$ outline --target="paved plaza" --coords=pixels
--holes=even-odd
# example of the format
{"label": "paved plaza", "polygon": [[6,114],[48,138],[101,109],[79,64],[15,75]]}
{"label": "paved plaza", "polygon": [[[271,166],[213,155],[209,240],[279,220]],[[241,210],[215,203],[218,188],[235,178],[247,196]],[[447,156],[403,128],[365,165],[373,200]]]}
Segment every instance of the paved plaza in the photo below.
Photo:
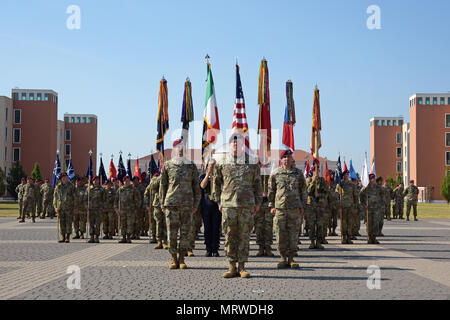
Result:
{"label": "paved plaza", "polygon": [[[70,244],[57,244],[56,220],[38,220],[33,225],[30,220],[20,225],[16,219],[2,218],[0,224],[0,299],[151,299],[161,300],[273,299],[446,299],[450,299],[450,220],[422,220],[417,222],[400,220],[386,221],[384,231],[385,237],[379,237],[381,245],[367,245],[365,235],[351,245],[341,245],[339,237],[328,237],[329,244],[321,251],[308,249],[309,241],[302,236],[298,259],[301,269],[294,270],[288,269],[278,270],[276,266],[279,259],[278,251],[274,250],[275,258],[255,257],[257,248],[253,234],[250,249],[250,257],[247,270],[252,274],[250,279],[222,279],[222,273],[228,268],[222,249],[219,258],[204,258],[205,249],[202,234],[196,242],[195,257],[186,258],[188,270],[168,270],[170,259],[168,250],[154,250],[154,244],[148,244],[148,239],[135,241],[131,244],[118,244],[116,240],[101,240],[101,244],[89,244],[84,240],[71,240]],[[80,267],[80,289],[68,289],[67,281],[72,275],[67,273],[67,268],[73,265]],[[380,288],[369,289],[367,283],[370,276],[366,268],[373,265],[380,268]],[[363,226],[361,233],[366,233]]]}

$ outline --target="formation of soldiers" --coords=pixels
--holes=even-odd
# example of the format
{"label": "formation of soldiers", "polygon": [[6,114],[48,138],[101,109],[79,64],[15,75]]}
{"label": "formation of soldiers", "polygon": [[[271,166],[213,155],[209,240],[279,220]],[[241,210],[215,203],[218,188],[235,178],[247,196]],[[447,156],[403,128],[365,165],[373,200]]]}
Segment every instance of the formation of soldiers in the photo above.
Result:
{"label": "formation of soldiers", "polygon": [[[383,236],[382,231],[384,219],[391,220],[391,204],[393,200],[393,219],[403,219],[403,200],[407,199],[407,221],[412,205],[414,218],[417,222],[417,203],[418,189],[412,180],[406,190],[401,183],[393,190],[380,178],[370,175],[370,183],[364,188],[360,181],[350,180],[348,170],[344,171],[342,182],[338,185],[333,178],[330,184],[321,176],[317,165],[312,167],[313,175],[306,179],[302,171],[296,167],[290,149],[281,153],[280,166],[269,175],[261,175],[260,164],[244,152],[244,138],[238,134],[233,134],[229,141],[231,152],[216,160],[211,160],[206,173],[211,184],[209,199],[218,205],[218,209],[222,216],[221,232],[225,237],[225,253],[230,268],[222,275],[226,278],[238,277],[247,278],[251,275],[245,268],[249,255],[250,234],[254,230],[259,248],[256,256],[274,256],[272,249],[274,231],[280,258],[277,268],[299,268],[294,259],[297,254],[301,234],[310,238],[309,250],[324,249],[327,236],[337,236],[336,229],[340,220],[341,244],[352,244],[359,234],[362,220],[366,224],[368,244],[379,244],[377,237]],[[156,243],[155,249],[167,249],[171,258],[168,269],[187,269],[185,258],[193,256],[194,245],[202,224],[201,184],[196,166],[185,155],[185,145],[181,139],[173,143],[174,157],[163,164],[160,173],[151,178],[147,186],[145,173],[140,177],[125,176],[122,181],[111,179],[100,183],[100,178],[96,176],[90,181],[85,178],[78,178],[75,183],[69,182],[67,174],[63,173],[54,191],[48,179],[40,186],[31,179],[23,180],[16,190],[19,198],[20,222],[24,222],[28,214],[34,223],[36,216],[41,218],[58,216],[58,226],[61,237],[60,242],[68,243],[72,234],[74,239],[83,239],[89,235],[88,243],[98,243],[101,230],[104,240],[119,236],[119,243],[127,243],[148,235],[150,243]],[[208,248],[207,256],[213,256]]]}

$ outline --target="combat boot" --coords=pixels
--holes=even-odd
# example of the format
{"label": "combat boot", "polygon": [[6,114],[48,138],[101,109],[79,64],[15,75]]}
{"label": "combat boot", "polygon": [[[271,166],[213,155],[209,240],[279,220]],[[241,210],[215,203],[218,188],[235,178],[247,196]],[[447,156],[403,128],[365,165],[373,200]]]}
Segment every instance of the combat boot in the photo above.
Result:
{"label": "combat boot", "polygon": [[410,221],[409,217],[408,215],[406,221]]}
{"label": "combat boot", "polygon": [[169,266],[169,269],[177,269],[179,268],[177,256],[176,254],[172,254],[172,257],[171,262]]}
{"label": "combat boot", "polygon": [[95,243],[94,237],[95,236],[91,235],[88,241],[88,243]]}
{"label": "combat boot", "polygon": [[95,243],[99,243],[99,236],[97,235],[95,235],[94,240]]}
{"label": "combat boot", "polygon": [[270,246],[266,246],[265,249],[265,256],[271,257],[275,256],[274,255],[271,250],[271,247]]}
{"label": "combat boot", "polygon": [[192,257],[194,256],[193,250],[189,250],[188,252],[187,250],[187,256]]}
{"label": "combat boot", "polygon": [[32,220],[32,222],[35,223],[35,217],[33,215]]}
{"label": "combat boot", "polygon": [[373,236],[373,244],[379,244],[379,241],[377,241],[376,236]]}
{"label": "combat boot", "polygon": [[256,255],[257,257],[264,256],[264,247],[263,245],[259,245],[259,249]]}
{"label": "combat boot", "polygon": [[348,239],[347,235],[343,235],[342,237],[341,244],[348,244]]}
{"label": "combat boot", "polygon": [[152,237],[150,241],[150,243],[153,243],[151,244],[156,243],[157,243],[156,236],[154,235],[152,235]]}
{"label": "combat boot", "polygon": [[139,233],[136,233],[134,239],[136,240],[140,240],[140,236]]}
{"label": "combat boot", "polygon": [[81,233],[80,235],[80,239],[84,239],[85,237],[84,238],[84,233]]}
{"label": "combat boot", "polygon": [[163,247],[163,245],[161,241],[157,242],[159,243],[153,248],[156,249],[162,249]]}
{"label": "combat boot", "polygon": [[338,236],[337,232],[336,234],[336,230],[334,227],[331,235],[334,236]]}
{"label": "combat boot", "polygon": [[60,243],[65,243],[66,238],[65,240],[66,237],[64,233],[62,236],[62,239],[57,242]]}
{"label": "combat boot", "polygon": [[164,242],[163,244],[163,248],[167,250],[168,248],[167,242]]}
{"label": "combat boot", "polygon": [[107,233],[105,233],[102,239],[105,240],[109,239],[109,234]]}
{"label": "combat boot", "polygon": [[184,260],[185,258],[185,252],[180,252],[179,254],[179,258],[178,260],[179,264],[179,268],[182,269],[187,269],[187,265],[186,265]]}
{"label": "combat boot", "polygon": [[315,248],[318,249],[324,249],[324,247],[322,245],[320,240],[316,240],[315,244]]}
{"label": "combat boot", "polygon": [[65,243],[70,243],[70,233],[67,233],[65,240]]}
{"label": "combat boot", "polygon": [[315,245],[314,240],[311,240],[311,245],[310,243],[309,249],[315,249]]}
{"label": "combat boot", "polygon": [[328,242],[325,237],[321,240],[322,245],[323,244],[328,244]]}
{"label": "combat boot", "polygon": [[80,237],[79,233],[77,230],[75,234],[72,238],[73,239],[79,239]]}
{"label": "combat boot", "polygon": [[281,259],[279,263],[277,264],[277,268],[279,269],[288,268],[289,266],[288,262],[286,260],[286,256],[282,255],[281,254]]}
{"label": "combat boot", "polygon": [[41,219],[45,219],[45,215],[41,215],[40,218]]}
{"label": "combat boot", "polygon": [[127,242],[125,243],[132,243],[131,238],[132,240],[131,235],[132,234],[128,234],[127,237],[127,241],[126,239]]}
{"label": "combat boot", "polygon": [[245,263],[243,262],[239,262],[238,265],[238,270],[241,278],[249,278],[250,276],[250,275],[245,269]]}
{"label": "combat boot", "polygon": [[347,242],[345,243],[349,244],[353,244],[353,242],[350,237],[350,236],[347,235]]}
{"label": "combat boot", "polygon": [[23,218],[18,222],[21,223],[25,223],[25,219]]}
{"label": "combat boot", "polygon": [[229,267],[228,271],[227,271],[223,274],[223,278],[230,278],[237,277],[239,275],[236,268],[236,262],[229,262]]}
{"label": "combat boot", "polygon": [[370,244],[374,244],[373,237],[372,236],[368,236],[368,242],[366,243]]}
{"label": "combat boot", "polygon": [[414,221],[418,221],[417,217],[415,215],[414,220]]}
{"label": "combat boot", "polygon": [[127,243],[126,235],[123,235],[122,238],[118,243]]}
{"label": "combat boot", "polygon": [[293,269],[299,268],[299,264],[294,261],[293,254],[290,254],[288,258],[288,262],[289,266]]}

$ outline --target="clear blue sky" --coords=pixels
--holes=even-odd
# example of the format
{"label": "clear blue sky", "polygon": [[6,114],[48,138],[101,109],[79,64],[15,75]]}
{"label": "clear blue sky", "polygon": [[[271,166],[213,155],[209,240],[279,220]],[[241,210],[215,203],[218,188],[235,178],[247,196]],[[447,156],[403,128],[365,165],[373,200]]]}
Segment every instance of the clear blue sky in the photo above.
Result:
{"label": "clear blue sky", "polygon": [[[269,63],[272,119],[272,127],[281,129],[286,101],[284,84],[290,77],[293,81],[297,121],[295,129],[296,149],[309,150],[314,85],[318,84],[321,92],[322,126],[322,155],[335,160],[340,152],[348,162],[352,158],[356,169],[360,173],[365,151],[370,152],[369,119],[374,116],[403,116],[409,121],[408,98],[416,92],[450,92],[450,18],[450,1],[379,1],[375,0],[317,1],[143,1],[49,1],[2,0],[0,6],[0,95],[10,96],[12,87],[53,89],[59,93],[59,119],[63,119],[63,113],[93,113],[99,116],[98,137],[98,153],[103,152],[106,163],[113,152],[117,157],[119,149],[141,157],[155,149],[158,83],[163,75],[168,80],[170,129],[166,138],[170,141],[171,134],[181,127],[180,116],[184,81],[188,75],[192,82],[195,120],[201,120],[204,108],[206,77],[205,54],[210,54],[222,130],[231,127],[235,94],[235,59],[238,58],[250,127],[256,128],[258,115],[257,96],[258,77],[260,61],[265,56]],[[381,30],[368,30],[366,8],[373,3],[381,8]],[[81,8],[81,30],[66,29],[67,7],[74,4]],[[196,139],[193,146],[198,148],[201,142]]]}

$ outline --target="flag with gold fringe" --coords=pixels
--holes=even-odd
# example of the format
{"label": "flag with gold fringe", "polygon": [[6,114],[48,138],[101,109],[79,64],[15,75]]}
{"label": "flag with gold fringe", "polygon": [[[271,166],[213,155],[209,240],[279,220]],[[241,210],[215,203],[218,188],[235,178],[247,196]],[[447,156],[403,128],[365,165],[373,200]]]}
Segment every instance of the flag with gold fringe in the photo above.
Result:
{"label": "flag with gold fringe", "polygon": [[160,82],[158,98],[158,104],[157,127],[157,134],[156,147],[160,155],[161,159],[165,160],[164,159],[164,136],[169,128],[168,100],[168,95],[167,82],[164,76]]}
{"label": "flag with gold fringe", "polygon": [[293,84],[291,80],[288,80],[286,84],[286,91],[287,103],[285,111],[284,125],[283,130],[283,136],[282,140],[283,144],[289,148],[293,151],[295,150],[293,128],[296,122],[295,111],[293,96]]}
{"label": "flag with gold fringe", "polygon": [[212,147],[217,141],[217,137],[220,131],[220,127],[217,104],[216,100],[214,83],[211,68],[209,61],[207,63],[207,76],[206,97],[204,113],[203,118],[204,122],[203,126],[202,145],[202,161],[205,162],[209,160],[212,151]]}
{"label": "flag with gold fringe", "polygon": [[181,121],[183,124],[183,129],[182,136],[184,144],[187,146],[189,133],[189,123],[193,121],[194,116],[193,111],[192,92],[191,83],[189,79],[190,78],[187,78],[184,86],[184,90],[182,108]]}
{"label": "flag with gold fringe", "polygon": [[258,105],[260,106],[259,110],[258,129],[258,133],[260,136],[260,146],[259,153],[260,160],[264,165],[267,161],[268,153],[271,147],[271,130],[270,107],[269,77],[267,61],[266,59],[262,59],[260,67],[258,89]]}
{"label": "flag with gold fringe", "polygon": [[321,127],[320,102],[319,90],[316,85],[314,92],[314,99],[312,116],[312,120],[311,143],[311,153],[313,157],[315,163],[319,163],[319,150],[321,147],[321,133],[320,135]]}

